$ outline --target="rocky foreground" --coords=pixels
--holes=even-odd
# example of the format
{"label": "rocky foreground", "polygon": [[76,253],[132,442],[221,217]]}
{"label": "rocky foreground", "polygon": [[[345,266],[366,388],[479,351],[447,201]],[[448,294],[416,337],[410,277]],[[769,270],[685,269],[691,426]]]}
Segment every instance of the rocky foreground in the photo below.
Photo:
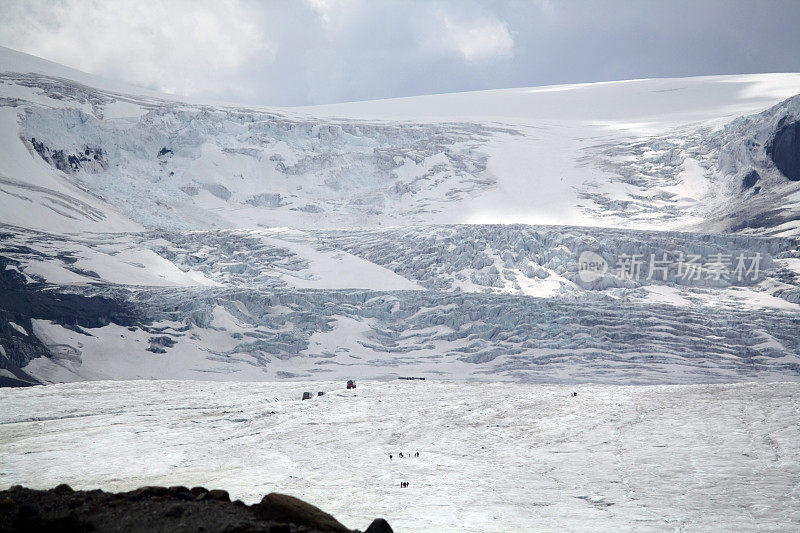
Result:
{"label": "rocky foreground", "polygon": [[[312,505],[288,495],[273,493],[266,495],[260,503],[249,506],[238,500],[231,502],[228,493],[223,490],[208,490],[202,487],[189,488],[180,486],[168,487],[151,486],[124,493],[111,493],[100,490],[76,491],[64,484],[49,490],[33,490],[18,485],[0,492],[0,532],[15,532],[56,531],[66,533],[91,532],[209,532],[245,533],[268,532],[352,532],[329,514]],[[367,528],[366,533],[391,533],[392,529],[384,519],[378,518]]]}

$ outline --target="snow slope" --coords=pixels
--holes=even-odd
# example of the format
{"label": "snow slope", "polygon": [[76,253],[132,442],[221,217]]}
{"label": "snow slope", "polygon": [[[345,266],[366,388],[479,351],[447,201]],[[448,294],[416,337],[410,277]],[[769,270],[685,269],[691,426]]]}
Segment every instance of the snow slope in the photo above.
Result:
{"label": "snow slope", "polygon": [[[271,490],[291,494],[331,511],[349,527],[363,527],[376,515],[386,517],[397,531],[485,532],[532,531],[625,531],[796,530],[800,525],[799,486],[800,388],[797,383],[629,387],[605,386],[556,386],[397,380],[390,382],[358,382],[357,390],[344,390],[344,381],[331,382],[235,384],[156,381],[130,383],[102,382],[0,390],[0,447],[3,457],[0,486],[19,484],[43,489],[64,482],[81,489],[129,490],[144,485],[200,485],[230,490],[231,497],[254,503]],[[326,390],[326,395],[301,402],[302,391]],[[419,458],[398,458],[397,453],[421,453]],[[400,481],[410,481],[410,488],[399,489]]]}
{"label": "snow slope", "polygon": [[[800,92],[800,74],[776,74],[645,80],[477,92],[304,108],[285,109],[185,102],[111,84],[3,48],[0,52],[0,97],[4,103],[1,130],[8,136],[0,176],[13,181],[16,192],[4,189],[3,222],[39,229],[101,227],[106,230],[124,227],[65,212],[61,221],[39,216],[53,199],[24,198],[23,183],[61,191],[63,187],[79,188],[107,204],[100,212],[108,218],[118,211],[146,227],[206,229],[216,227],[361,227],[429,223],[509,223],[623,226],[644,229],[697,229],[730,230],[742,225],[742,192],[730,186],[719,188],[720,180],[740,181],[745,168],[733,168],[713,134],[735,118],[758,112]],[[775,176],[760,183],[760,201],[790,198],[800,185]],[[760,233],[796,233],[797,201],[791,200],[779,223],[746,226]],[[735,133],[743,141],[755,134],[766,118]],[[736,208],[720,213],[718,205],[736,201]],[[796,105],[781,116],[796,116]],[[767,210],[758,201],[749,209]]]}
{"label": "snow slope", "polygon": [[800,74],[794,73],[649,79],[464,92],[306,107],[300,109],[312,115],[366,119],[379,116],[389,119],[411,120],[420,119],[453,121],[468,120],[505,122],[513,124],[533,124],[546,121],[572,121],[619,129],[660,132],[689,123],[710,120],[727,121],[738,116],[755,113],[798,93]]}
{"label": "snow slope", "polygon": [[[490,91],[290,109],[190,101],[131,88],[0,47],[0,367],[3,379],[44,382],[123,378],[258,380],[397,376],[409,371],[465,379],[626,383],[674,383],[796,379],[800,372],[799,347],[800,273],[792,266],[800,257],[800,182],[788,179],[767,153],[779,130],[800,120],[800,74],[775,74],[644,80]],[[626,278],[613,271],[633,256],[653,262],[696,255],[708,269],[726,262],[724,275],[688,279],[676,262],[659,277]],[[589,284],[581,282],[581,253],[597,253],[610,269]],[[735,280],[736,257],[759,258],[758,273]]]}

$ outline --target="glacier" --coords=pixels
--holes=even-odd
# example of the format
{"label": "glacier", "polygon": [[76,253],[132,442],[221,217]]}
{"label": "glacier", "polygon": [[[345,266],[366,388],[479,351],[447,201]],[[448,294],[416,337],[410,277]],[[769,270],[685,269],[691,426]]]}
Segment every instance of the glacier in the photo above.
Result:
{"label": "glacier", "polygon": [[[126,86],[0,47],[0,484],[46,488],[66,481],[76,488],[126,490],[149,484],[217,485],[249,503],[274,490],[299,496],[356,525],[380,513],[405,531],[442,531],[790,529],[798,524],[798,383],[800,379],[800,189],[793,158],[800,115],[800,73],[642,80],[512,89],[294,108],[204,102]],[[387,459],[401,451],[422,453],[419,458]],[[349,378],[359,381],[356,391],[343,388]],[[309,390],[327,394],[301,401]]]}
{"label": "glacier", "polygon": [[[0,446],[4,450],[0,483],[45,488],[67,481],[73,488],[123,490],[150,484],[226,486],[232,496],[251,504],[272,490],[300,496],[317,505],[325,504],[348,527],[368,523],[376,513],[387,517],[397,530],[459,532],[642,530],[793,530],[798,522],[798,383],[643,386],[581,385],[431,381],[359,381],[356,390],[346,390],[342,381],[236,383],[161,381],[87,382],[9,390],[0,396]],[[301,402],[302,391],[326,390],[325,396]],[[401,480],[410,481],[410,489],[399,489]],[[399,459],[398,453],[421,455]]]}
{"label": "glacier", "polygon": [[[411,373],[437,377],[484,378],[531,381],[602,381],[610,383],[637,383],[796,379],[800,374],[798,352],[800,251],[797,238],[617,231],[603,229],[472,225],[356,230],[238,230],[61,236],[22,231],[1,236],[6,254],[5,278],[18,294],[29,294],[59,279],[59,292],[36,292],[42,306],[33,306],[27,298],[8,314],[36,334],[8,330],[15,349],[8,361],[43,381],[125,378],[303,379],[356,376],[388,378]],[[681,280],[672,270],[662,279],[622,279],[608,273],[595,288],[583,286],[578,278],[578,251],[586,246],[609,256],[677,249],[707,255],[741,250],[762,255],[759,279]],[[57,298],[80,298],[87,313],[58,311]]]}
{"label": "glacier", "polygon": [[[290,109],[188,101],[119,85],[5,49],[0,52],[2,157],[0,161],[0,251],[4,296],[0,367],[4,384],[112,379],[304,380],[352,377],[386,379],[410,373],[445,378],[541,382],[676,383],[798,379],[797,313],[800,308],[800,184],[781,174],[768,149],[777,131],[800,118],[800,77],[790,74],[655,80],[499,91]],[[675,263],[658,276],[622,276],[613,269],[631,258],[667,257],[697,256],[709,267],[714,257],[758,257],[758,275],[687,278]],[[588,250],[611,268],[589,284],[582,283],[579,257]]]}

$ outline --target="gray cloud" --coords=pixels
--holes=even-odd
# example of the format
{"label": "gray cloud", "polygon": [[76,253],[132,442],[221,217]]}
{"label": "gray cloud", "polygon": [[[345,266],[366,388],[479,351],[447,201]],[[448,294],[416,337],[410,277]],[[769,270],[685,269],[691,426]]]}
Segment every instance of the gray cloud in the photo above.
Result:
{"label": "gray cloud", "polygon": [[213,99],[277,105],[299,105],[509,87],[650,77],[789,71],[800,71],[800,3],[794,0],[755,2],[747,0],[659,1],[528,1],[482,2],[471,0],[394,1],[359,0],[253,1],[214,2],[209,0],[87,1],[4,0],[0,21],[0,44],[97,74],[158,90]]}

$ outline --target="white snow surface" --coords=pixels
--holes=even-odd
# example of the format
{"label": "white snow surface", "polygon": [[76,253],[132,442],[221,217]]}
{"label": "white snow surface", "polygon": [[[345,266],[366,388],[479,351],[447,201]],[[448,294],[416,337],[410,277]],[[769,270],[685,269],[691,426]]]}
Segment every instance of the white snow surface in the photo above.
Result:
{"label": "white snow surface", "polygon": [[[417,224],[484,223],[562,224],[645,229],[742,230],[743,209],[769,211],[777,200],[794,198],[800,184],[775,175],[777,170],[756,166],[762,174],[758,196],[740,190],[741,178],[752,162],[740,147],[770,128],[785,114],[798,115],[797,104],[724,130],[724,126],[748,114],[759,113],[800,92],[800,73],[637,80],[461,93],[301,108],[283,108],[187,102],[106,81],[0,47],[0,133],[0,196],[3,200],[2,223],[48,231],[131,231],[138,227],[184,229],[281,227],[302,228],[357,228]],[[800,203],[795,198],[782,206],[783,216],[764,226],[749,227],[751,232],[797,234]],[[70,155],[82,161],[66,164]]]}
{"label": "white snow surface", "polygon": [[[800,118],[800,74],[774,74],[643,80],[476,92],[293,109],[188,101],[117,84],[0,47],[0,259],[7,262],[5,274],[21,273],[25,288],[111,299],[97,317],[89,300],[64,311],[54,299],[42,298],[30,316],[18,307],[1,322],[10,363],[42,382],[112,379],[304,380],[395,376],[408,368],[431,377],[536,381],[602,380],[607,383],[676,383],[797,379],[800,348],[796,334],[800,281],[794,264],[800,256],[800,183],[787,180],[766,159],[762,148],[781,121]],[[578,256],[587,247],[603,253],[612,269],[624,254],[696,253],[708,260],[715,254],[762,254],[762,278],[743,284],[702,280],[685,285],[672,270],[669,280],[627,280],[606,275],[590,288],[578,285]],[[752,167],[759,170],[758,188],[743,190],[742,178]]]}
{"label": "white snow surface", "polygon": [[[800,119],[800,73],[639,80],[463,93],[290,109],[193,101],[126,86],[0,47],[0,257],[13,299],[0,303],[0,378],[64,384],[0,391],[0,484],[48,488],[65,481],[77,488],[131,489],[148,484],[206,485],[253,503],[272,490],[296,495],[332,513],[349,527],[362,527],[384,515],[397,531],[800,530],[800,384],[800,182],[790,182],[767,160],[763,147],[781,121]],[[578,256],[589,248],[614,267],[625,254],[760,254],[762,275],[748,283],[705,279],[684,283],[673,268],[660,279],[621,279],[605,274],[591,288],[578,284]],[[755,168],[759,186],[745,189],[742,178]],[[426,376],[426,381],[390,381],[404,375]],[[347,378],[359,378],[358,390],[343,390]],[[302,403],[302,391],[328,393]],[[396,454],[418,452],[422,457],[400,460]]]}
{"label": "white snow surface", "polygon": [[589,122],[615,129],[661,129],[689,122],[724,119],[754,112],[798,93],[800,74],[796,73],[763,74],[644,79],[452,93],[314,106],[299,108],[313,115],[365,118],[379,115],[394,119],[412,120],[421,118],[443,120],[475,119],[527,123],[537,121],[568,121]]}
{"label": "white snow surface", "polygon": [[[800,385],[794,383],[670,386],[562,386],[421,381],[359,382],[357,390],[344,390],[344,382],[270,383],[148,382],[98,382],[0,390],[0,488],[16,484],[45,489],[64,482],[81,489],[130,490],[143,485],[198,485],[229,490],[232,497],[253,504],[270,491],[298,496],[330,512],[349,527],[365,528],[374,517],[385,516],[396,531],[486,532],[531,531],[787,531],[800,529]],[[301,402],[302,391],[326,390],[326,395]],[[420,458],[398,458],[397,453],[420,453]],[[400,489],[400,481],[410,481],[410,488]]]}
{"label": "white snow surface", "polygon": [[[544,382],[674,383],[797,380],[800,360],[796,318],[800,307],[800,282],[793,268],[799,248],[797,239],[555,227],[471,225],[351,231],[243,230],[56,235],[21,230],[3,237],[13,271],[69,292],[112,298],[122,315],[110,324],[103,318],[74,329],[72,317],[61,312],[30,316],[32,337],[17,335],[19,343],[41,342],[49,352],[21,361],[25,372],[43,382],[115,379],[215,379],[228,381],[381,378],[410,372],[427,377]],[[739,283],[734,279],[685,281],[671,267],[667,279],[624,279],[607,274],[595,288],[580,285],[577,260],[583,246],[604,254],[612,268],[621,254],[649,255],[670,249],[712,257],[717,253],[762,253],[759,280]],[[769,343],[757,331],[769,331]]]}

